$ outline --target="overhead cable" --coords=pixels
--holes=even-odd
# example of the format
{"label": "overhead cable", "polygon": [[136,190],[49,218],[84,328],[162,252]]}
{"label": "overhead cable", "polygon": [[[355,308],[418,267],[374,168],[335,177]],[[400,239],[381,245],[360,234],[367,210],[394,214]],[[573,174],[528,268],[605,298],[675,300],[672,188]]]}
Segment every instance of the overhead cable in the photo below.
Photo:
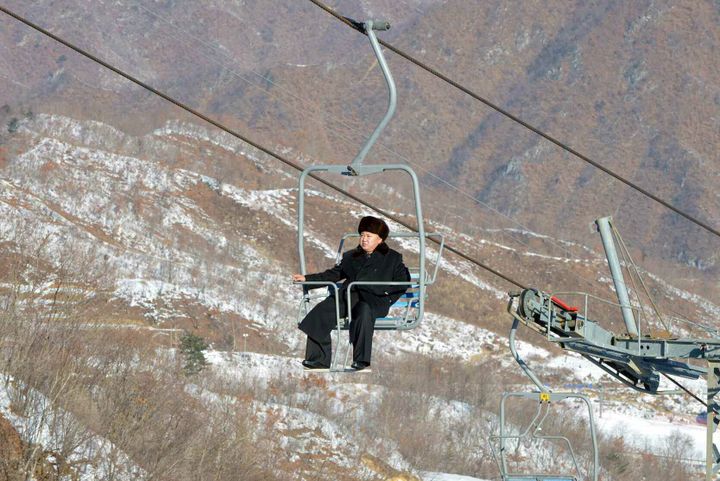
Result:
{"label": "overhead cable", "polygon": [[[511,222],[527,232],[532,230],[514,218],[502,212],[436,174],[416,161],[408,158],[392,149],[380,141],[376,145],[415,168],[420,170],[423,175],[431,178],[443,184],[474,203]],[[166,17],[143,5],[138,5],[139,8],[166,24],[179,34],[176,38],[188,37],[192,43],[200,44],[227,60],[231,60],[231,54],[219,50],[216,46],[189,32],[187,28],[182,28]],[[301,114],[306,116],[312,114],[308,108],[301,109],[283,99],[268,88],[261,87],[246,78],[221,60],[212,60],[235,77],[255,88],[262,89],[270,97]],[[287,94],[307,107],[316,105],[307,99],[297,95],[284,86],[267,76],[250,69],[251,72],[268,84],[272,85],[274,90],[279,90]],[[350,139],[338,125],[353,129],[351,125],[340,118],[325,115],[322,117],[332,119],[331,124],[327,126],[327,130],[332,132],[347,143],[351,144]],[[530,251],[533,247],[520,236],[511,235],[506,230],[501,230],[501,234],[524,246]],[[545,240],[571,257],[573,256],[569,249],[547,236]],[[571,270],[568,274],[591,286],[595,286],[593,282],[586,277]],[[421,177],[420,182],[426,182]]]}
{"label": "overhead cable", "polygon": [[[497,112],[556,145],[571,154],[625,184],[650,199],[690,221],[720,238],[720,230],[713,227],[678,208],[624,177],[581,153],[555,138],[524,121],[518,117],[481,96],[472,90],[453,80],[438,70],[426,64],[400,49],[382,40],[378,39],[381,45],[424,70],[486,105]],[[309,1],[356,31],[366,34],[361,24],[339,14],[319,0],[309,0]]]}
{"label": "overhead cable", "polygon": [[701,404],[707,408],[708,404],[702,399],[669,375],[665,373],[662,373],[664,377],[665,377],[677,386],[687,394],[692,397],[696,400]]}
{"label": "overhead cable", "polygon": [[[19,15],[0,5],[0,11],[85,57],[160,97],[181,109],[205,121],[219,129],[259,150],[298,171],[304,171],[302,166],[258,143],[204,114],[196,110],[116,67],[106,62]],[[312,178],[334,190],[411,230],[417,232],[415,228],[408,223],[351,193],[334,184],[311,173]],[[508,282],[520,288],[526,288],[521,283],[474,258],[451,246],[445,245],[445,249]],[[430,239],[436,243],[439,242],[431,237]]]}
{"label": "overhead cable", "polygon": [[[0,11],[69,48],[81,55],[97,63],[137,85],[147,90],[169,102],[181,109],[203,120],[234,137],[248,144],[291,167],[299,171],[303,170],[302,166],[227,127],[223,124],[194,109],[117,68],[82,49],[0,5]],[[310,174],[312,178],[346,196],[403,226],[413,231],[418,231],[407,223],[349,192],[317,176]],[[508,282],[522,289],[526,287],[508,276],[446,244],[445,249]],[[666,377],[704,405],[703,401],[668,375]],[[437,239],[429,238],[437,243]]]}

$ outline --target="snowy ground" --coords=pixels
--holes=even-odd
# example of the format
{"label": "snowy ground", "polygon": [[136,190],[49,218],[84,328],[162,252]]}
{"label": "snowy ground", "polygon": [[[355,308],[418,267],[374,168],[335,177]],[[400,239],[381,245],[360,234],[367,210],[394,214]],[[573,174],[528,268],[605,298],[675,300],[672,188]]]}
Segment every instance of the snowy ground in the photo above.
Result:
{"label": "snowy ground", "polygon": [[[602,431],[608,433],[622,433],[625,440],[634,447],[640,450],[656,453],[660,453],[666,440],[675,433],[680,433],[689,437],[692,441],[692,450],[691,459],[701,461],[705,459],[706,426],[697,424],[675,423],[655,418],[647,419],[631,414],[627,414],[612,411],[604,412],[602,418],[596,418],[598,428]],[[719,439],[715,439],[716,445]]]}
{"label": "snowy ground", "polygon": [[[18,382],[0,373],[0,379],[6,379],[8,382],[0,382],[0,415],[6,418],[24,441],[33,445],[41,445],[47,452],[65,453],[67,463],[81,465],[78,481],[89,481],[112,478],[120,481],[144,479],[146,475],[126,454],[115,447],[110,441],[87,430],[70,413],[54,407],[46,397],[31,388],[24,394],[27,403],[24,412],[18,414],[12,406],[13,392],[16,389],[24,391],[24,387]],[[81,433],[80,440],[69,451],[67,448],[69,432]],[[54,455],[48,455],[47,460],[51,463],[55,462]]]}
{"label": "snowy ground", "polygon": [[461,475],[442,473],[426,472],[421,473],[423,481],[488,481],[483,479]]}
{"label": "snowy ground", "polygon": [[[671,419],[657,413],[654,409],[641,407],[657,398],[650,395],[631,394],[637,403],[619,402],[604,402],[601,418],[599,399],[602,387],[605,391],[602,395],[612,398],[612,394],[608,392],[623,389],[621,384],[613,380],[599,368],[583,359],[574,352],[566,355],[553,358],[546,364],[544,368],[566,368],[577,374],[575,380],[569,379],[567,385],[555,390],[571,390],[580,383],[584,393],[593,399],[594,415],[598,430],[607,435],[622,434],[626,442],[638,450],[647,450],[657,453],[671,436],[678,432],[692,439],[693,459],[704,460],[705,455],[706,431],[705,426],[695,423],[694,418],[702,407],[698,402],[685,395],[673,395],[663,397],[663,403],[673,414]],[[699,396],[704,396],[705,380],[681,380],[682,384]],[[661,382],[661,390],[671,390],[676,388],[663,378]],[[720,444],[720,438],[716,434],[715,443]],[[633,393],[628,387],[627,392]]]}
{"label": "snowy ground", "polygon": [[[600,417],[599,391],[596,386],[605,385],[605,396],[621,388],[598,368],[573,354],[549,359],[544,368],[567,368],[584,375],[568,380],[568,385],[558,387],[557,391],[568,391],[579,385],[587,388],[582,392],[591,398],[597,430],[607,435],[622,435],[627,443],[639,451],[648,450],[659,454],[669,438],[678,432],[692,439],[691,459],[704,460],[705,446],[705,427],[694,422],[696,411],[695,402],[684,397],[673,396],[678,414],[670,419],[661,416],[651,409],[643,407],[643,401],[649,401],[651,397],[637,395],[637,403],[604,401]],[[247,382],[266,382],[276,376],[302,376],[302,370],[298,359],[247,352],[231,354],[211,352],[207,358],[222,374],[236,380],[243,379]],[[424,481],[454,481],[477,479],[438,473],[425,473]],[[507,340],[493,334],[480,332],[481,328],[473,327],[474,334],[486,342],[491,341],[501,346],[507,344]],[[468,359],[476,352],[477,346],[466,351],[458,348],[463,344],[455,344],[455,349],[446,351],[442,354]],[[526,356],[548,357],[547,351],[523,343],[519,349]],[[693,390],[698,391],[703,381],[686,382]],[[413,342],[408,342],[404,347],[415,347]],[[442,353],[443,349],[438,347],[436,354]]]}

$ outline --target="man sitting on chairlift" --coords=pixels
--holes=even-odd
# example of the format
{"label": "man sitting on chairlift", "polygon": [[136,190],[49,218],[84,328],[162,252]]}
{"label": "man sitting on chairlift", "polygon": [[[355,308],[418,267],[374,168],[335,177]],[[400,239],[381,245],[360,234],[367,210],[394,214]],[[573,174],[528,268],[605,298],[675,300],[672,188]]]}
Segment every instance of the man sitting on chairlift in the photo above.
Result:
{"label": "man sitting on chairlift", "polygon": [[[384,220],[371,216],[361,218],[358,228],[360,239],[357,247],[343,254],[341,262],[334,267],[323,272],[308,275],[294,274],[292,277],[294,282],[315,281],[337,282],[344,280],[343,286],[338,290],[340,317],[347,317],[347,286],[354,281],[373,281],[406,282],[410,280],[409,272],[402,260],[402,255],[388,246],[385,242],[390,230]],[[358,371],[368,368],[371,362],[372,340],[376,318],[386,317],[391,306],[399,299],[409,286],[391,285],[359,285],[353,287],[351,294],[351,322],[349,328],[350,340],[353,346],[353,358],[352,369]],[[305,359],[302,363],[306,369],[329,369],[331,362],[331,331],[336,328],[336,315],[334,294],[315,306],[300,323],[299,327],[307,336]]]}

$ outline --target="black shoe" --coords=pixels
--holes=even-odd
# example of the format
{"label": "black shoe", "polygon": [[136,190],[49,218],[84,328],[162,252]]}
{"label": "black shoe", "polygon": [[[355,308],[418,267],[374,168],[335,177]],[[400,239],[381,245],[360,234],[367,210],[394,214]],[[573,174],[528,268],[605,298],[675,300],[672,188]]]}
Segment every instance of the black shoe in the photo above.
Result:
{"label": "black shoe", "polygon": [[358,371],[366,369],[370,367],[370,363],[356,361],[352,363],[351,368],[356,371]]}
{"label": "black shoe", "polygon": [[304,360],[303,359],[302,364],[304,368],[309,370],[322,369],[329,369],[329,366],[324,365],[316,361]]}

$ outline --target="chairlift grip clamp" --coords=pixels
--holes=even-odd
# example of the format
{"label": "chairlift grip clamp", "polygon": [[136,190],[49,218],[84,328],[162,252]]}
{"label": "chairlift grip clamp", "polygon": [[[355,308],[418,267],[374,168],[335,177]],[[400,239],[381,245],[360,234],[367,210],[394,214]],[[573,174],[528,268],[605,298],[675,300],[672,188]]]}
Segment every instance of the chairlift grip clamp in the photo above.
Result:
{"label": "chairlift grip clamp", "polygon": [[359,22],[349,17],[343,17],[346,21],[350,23],[353,27],[362,32],[367,34],[369,24],[371,30],[382,31],[387,31],[392,27],[388,21],[380,20],[364,22]]}
{"label": "chairlift grip clamp", "polygon": [[[390,23],[387,21],[381,20],[378,20],[370,22],[367,23],[371,23],[371,28],[372,30],[381,31],[386,31],[390,29]],[[366,23],[366,27],[367,29],[367,25]]]}

